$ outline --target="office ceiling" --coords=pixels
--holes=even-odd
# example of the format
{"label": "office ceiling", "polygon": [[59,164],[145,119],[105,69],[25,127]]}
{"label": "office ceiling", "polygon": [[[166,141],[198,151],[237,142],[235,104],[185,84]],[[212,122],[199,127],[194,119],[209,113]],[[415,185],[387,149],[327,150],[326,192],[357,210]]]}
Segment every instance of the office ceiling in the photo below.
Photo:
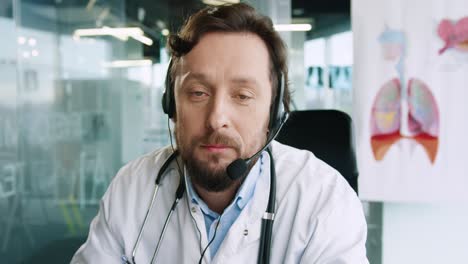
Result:
{"label": "office ceiling", "polygon": [[[66,31],[67,27],[72,28],[78,25],[82,27],[86,26],[93,27],[97,26],[101,23],[112,26],[123,26],[117,24],[123,21],[121,17],[126,17],[126,25],[136,24],[141,25],[154,37],[159,36],[158,31],[165,27],[172,31],[178,29],[185,18],[194,11],[204,6],[201,0],[85,0],[20,0],[17,6],[21,11],[22,18],[27,18],[25,13],[33,18],[22,21],[23,26],[40,27],[40,23],[34,22],[39,20],[49,28],[51,23],[60,24],[61,29]],[[291,9],[293,21],[312,21],[314,28],[307,35],[308,39],[334,33],[334,31],[342,31],[350,27],[350,0],[291,0]],[[15,0],[2,1],[2,9],[12,9],[7,6]]]}
{"label": "office ceiling", "polygon": [[[291,13],[293,20],[299,21],[313,21],[314,27],[320,32],[310,32],[310,37],[321,35],[326,35],[327,28],[335,32],[338,28],[349,27],[350,23],[350,0],[291,0]],[[137,20],[139,8],[144,8],[146,15],[143,23],[150,27],[154,27],[158,20],[165,21],[169,29],[173,30],[177,30],[183,21],[190,13],[203,7],[204,5],[201,0],[160,0],[156,1],[152,0],[127,0],[126,8],[127,16],[133,20]],[[256,0],[260,2],[265,0]]]}
{"label": "office ceiling", "polygon": [[[314,29],[307,33],[307,38],[310,39],[329,35],[347,30],[350,30],[350,0],[292,0],[291,5],[291,14],[294,22],[312,22]],[[167,27],[172,31],[177,30],[186,17],[195,10],[202,8],[204,5],[201,0],[127,0],[126,8],[127,16],[133,20],[138,20],[138,9],[143,8],[146,14],[143,23],[153,29],[157,29],[158,21],[164,21]]]}

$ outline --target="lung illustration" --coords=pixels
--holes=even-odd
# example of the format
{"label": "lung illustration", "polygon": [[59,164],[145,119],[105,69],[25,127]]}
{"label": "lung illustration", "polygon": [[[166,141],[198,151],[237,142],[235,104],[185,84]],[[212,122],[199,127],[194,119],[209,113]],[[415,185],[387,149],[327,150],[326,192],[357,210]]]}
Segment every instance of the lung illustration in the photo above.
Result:
{"label": "lung illustration", "polygon": [[[413,78],[408,81],[407,89],[402,89],[400,82],[398,77],[384,83],[377,94],[372,107],[371,114],[371,144],[373,153],[376,160],[382,160],[387,152],[393,144],[402,138],[408,138],[412,139],[421,145],[425,150],[431,162],[434,163],[437,153],[438,148],[439,126],[439,110],[435,98],[427,85],[419,79]],[[407,122],[409,133],[402,133],[402,122]],[[402,91],[406,91],[407,100],[403,100]],[[406,106],[409,111],[402,111]],[[407,113],[405,117],[401,113]]]}
{"label": "lung illustration", "polygon": [[409,111],[409,127],[411,132],[418,135],[424,135],[435,138],[439,136],[439,113],[434,96],[426,84],[418,79],[410,79],[408,85]]}
{"label": "lung illustration", "polygon": [[379,91],[376,97],[372,108],[371,121],[371,132],[373,136],[384,136],[394,134],[399,132],[400,126],[400,117],[401,113],[400,108],[400,97],[401,99],[400,90],[400,82],[398,78],[394,78],[383,85]]}

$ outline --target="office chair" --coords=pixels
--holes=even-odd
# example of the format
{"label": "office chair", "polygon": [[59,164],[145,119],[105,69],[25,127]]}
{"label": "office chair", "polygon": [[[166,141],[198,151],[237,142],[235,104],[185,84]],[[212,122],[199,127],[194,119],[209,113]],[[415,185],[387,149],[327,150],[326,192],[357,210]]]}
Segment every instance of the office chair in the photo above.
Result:
{"label": "office chair", "polygon": [[350,116],[343,112],[335,110],[307,110],[305,111],[293,111],[277,137],[276,140],[284,144],[313,152],[315,156],[324,161],[337,170],[342,174],[357,194],[358,192],[358,171],[355,153],[352,126],[352,120]]}

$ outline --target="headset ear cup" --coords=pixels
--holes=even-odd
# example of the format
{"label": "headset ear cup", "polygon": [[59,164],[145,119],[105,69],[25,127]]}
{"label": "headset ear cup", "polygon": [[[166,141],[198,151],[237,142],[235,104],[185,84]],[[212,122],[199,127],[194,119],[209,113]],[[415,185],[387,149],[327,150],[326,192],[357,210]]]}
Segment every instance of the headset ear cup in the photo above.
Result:
{"label": "headset ear cup", "polygon": [[162,106],[164,113],[168,115],[169,118],[173,118],[174,117],[175,109],[174,99],[171,92],[172,90],[172,88],[168,88],[164,93],[162,99]]}
{"label": "headset ear cup", "polygon": [[273,105],[272,106],[270,116],[269,127],[269,131],[274,133],[275,134],[276,130],[280,128],[284,118],[285,113],[284,110],[283,100],[284,92],[284,80],[280,70],[279,72],[278,77],[278,91]]}
{"label": "headset ear cup", "polygon": [[161,105],[164,113],[167,114],[166,101],[166,93],[164,90],[164,92],[161,99]]}
{"label": "headset ear cup", "polygon": [[174,117],[175,109],[174,88],[173,82],[171,78],[170,72],[172,67],[172,59],[169,63],[168,69],[166,74],[165,83],[165,90],[162,97],[162,106],[164,113],[168,115],[169,119]]}
{"label": "headset ear cup", "polygon": [[162,105],[163,111],[164,113],[169,115],[169,109],[167,99],[167,91],[164,91],[162,98]]}
{"label": "headset ear cup", "polygon": [[173,118],[175,115],[175,100],[173,92],[173,87],[172,85],[169,91],[168,100],[167,104],[168,104],[168,113],[169,118]]}

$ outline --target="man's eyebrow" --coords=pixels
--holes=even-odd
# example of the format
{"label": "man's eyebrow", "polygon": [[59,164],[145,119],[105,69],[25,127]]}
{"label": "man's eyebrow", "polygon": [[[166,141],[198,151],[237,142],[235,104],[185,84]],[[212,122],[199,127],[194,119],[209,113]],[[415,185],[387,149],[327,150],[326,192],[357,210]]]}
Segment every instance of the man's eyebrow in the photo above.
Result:
{"label": "man's eyebrow", "polygon": [[190,80],[199,80],[206,81],[208,80],[208,76],[202,73],[193,72],[189,72],[186,77],[185,79],[184,77],[184,82]]}
{"label": "man's eyebrow", "polygon": [[258,82],[255,78],[247,77],[235,77],[231,79],[230,82],[237,84],[248,84],[256,86],[258,86]]}
{"label": "man's eyebrow", "polygon": [[[258,82],[255,78],[247,76],[236,76],[228,80],[232,83],[237,84],[249,85],[258,86],[259,84]],[[210,78],[206,74],[199,72],[191,72],[187,74],[188,75],[184,78],[184,82],[185,82],[193,80],[198,80],[204,82],[209,82]]]}

